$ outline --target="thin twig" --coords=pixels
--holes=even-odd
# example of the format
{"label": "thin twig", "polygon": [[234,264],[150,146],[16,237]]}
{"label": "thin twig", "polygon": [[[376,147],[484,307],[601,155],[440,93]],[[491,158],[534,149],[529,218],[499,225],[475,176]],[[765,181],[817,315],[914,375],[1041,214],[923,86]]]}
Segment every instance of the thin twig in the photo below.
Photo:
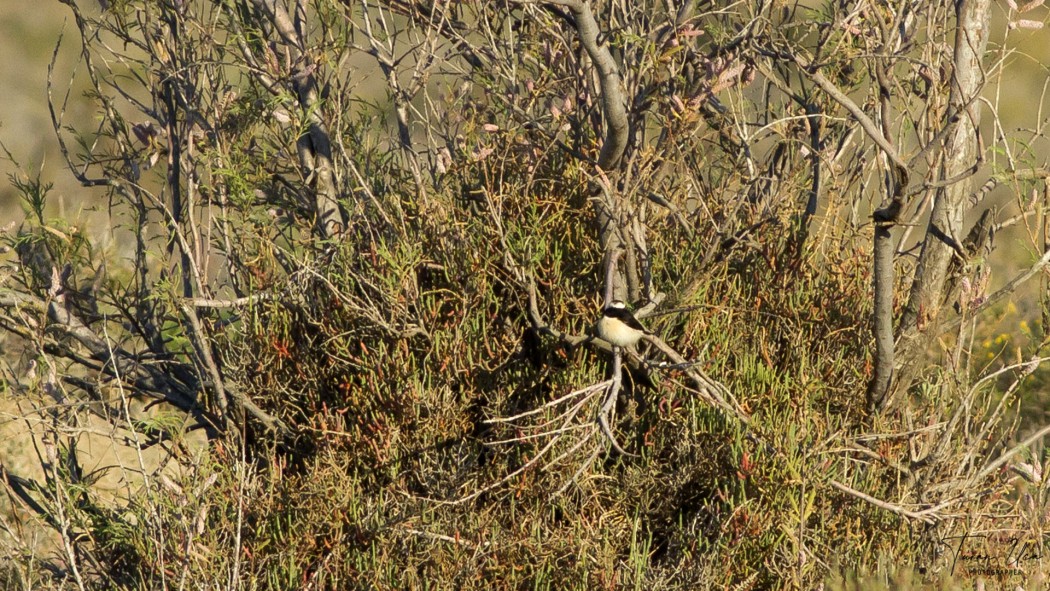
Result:
{"label": "thin twig", "polygon": [[998,469],[1016,454],[1031,446],[1035,442],[1050,434],[1050,425],[1044,427],[998,458],[989,464],[976,476],[975,480],[979,481]]}
{"label": "thin twig", "polygon": [[830,480],[830,484],[838,490],[898,515],[918,520],[928,524],[934,523],[934,519],[927,515],[906,509],[898,505],[883,501],[834,480]]}
{"label": "thin twig", "polygon": [[588,386],[584,388],[571,392],[547,403],[540,407],[509,417],[497,417],[484,420],[483,423],[490,424],[512,422],[525,417],[540,413],[544,410],[576,396],[582,395],[608,386],[612,380],[606,380],[606,381]]}
{"label": "thin twig", "polygon": [[622,379],[622,352],[620,347],[615,347],[613,355],[612,382],[609,387],[605,400],[597,415],[597,421],[603,433],[609,441],[612,447],[620,454],[637,458],[637,455],[625,451],[616,440],[609,423],[609,418],[612,416],[621,387]]}

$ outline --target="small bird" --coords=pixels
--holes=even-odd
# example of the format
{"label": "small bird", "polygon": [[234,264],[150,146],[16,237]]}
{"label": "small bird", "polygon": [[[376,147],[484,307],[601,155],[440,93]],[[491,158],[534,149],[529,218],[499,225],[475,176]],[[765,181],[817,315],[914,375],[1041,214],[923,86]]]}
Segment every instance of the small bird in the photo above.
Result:
{"label": "small bird", "polygon": [[626,348],[636,345],[644,335],[650,334],[625,306],[624,302],[617,300],[608,304],[603,310],[602,316],[597,325],[597,332],[599,337],[615,346]]}

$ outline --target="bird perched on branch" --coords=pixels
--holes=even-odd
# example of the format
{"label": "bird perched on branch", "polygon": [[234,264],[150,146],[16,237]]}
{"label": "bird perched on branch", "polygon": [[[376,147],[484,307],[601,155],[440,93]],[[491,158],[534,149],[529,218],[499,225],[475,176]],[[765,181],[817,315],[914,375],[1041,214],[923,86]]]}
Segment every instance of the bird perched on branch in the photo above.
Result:
{"label": "bird perched on branch", "polygon": [[603,310],[601,319],[597,322],[597,332],[599,337],[615,346],[626,348],[636,345],[644,335],[651,334],[633,315],[622,301],[616,300],[609,303]]}

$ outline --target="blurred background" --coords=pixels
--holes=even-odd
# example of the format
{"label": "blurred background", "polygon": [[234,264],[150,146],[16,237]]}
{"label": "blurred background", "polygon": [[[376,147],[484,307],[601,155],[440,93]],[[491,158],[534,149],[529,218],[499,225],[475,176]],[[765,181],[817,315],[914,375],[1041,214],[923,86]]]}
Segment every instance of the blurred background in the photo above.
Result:
{"label": "blurred background", "polygon": [[[64,212],[52,212],[56,215],[72,214],[91,205],[82,199],[86,194],[67,171],[56,141],[49,114],[47,81],[49,64],[55,56],[55,100],[59,109],[68,92],[67,114],[73,120],[81,122],[90,120],[91,113],[87,104],[82,100],[83,84],[69,85],[79,54],[79,41],[74,28],[68,22],[72,18],[68,9],[56,1],[30,3],[0,0],[0,54],[6,57],[0,61],[0,87],[3,99],[0,103],[0,142],[15,162],[4,154],[0,164],[0,226],[22,219],[24,213],[8,177],[18,172],[17,164],[30,174],[41,171],[41,180],[54,183],[53,193]],[[61,46],[55,51],[61,37]]]}

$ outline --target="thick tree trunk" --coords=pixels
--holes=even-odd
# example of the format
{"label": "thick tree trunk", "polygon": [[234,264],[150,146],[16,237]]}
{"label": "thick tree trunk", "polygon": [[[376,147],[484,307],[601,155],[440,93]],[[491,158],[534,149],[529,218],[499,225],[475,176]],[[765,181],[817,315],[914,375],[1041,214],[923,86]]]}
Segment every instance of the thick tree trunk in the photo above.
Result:
{"label": "thick tree trunk", "polygon": [[[926,348],[944,302],[949,263],[960,251],[961,237],[965,235],[963,225],[970,185],[967,180],[950,183],[951,179],[968,177],[967,172],[976,166],[980,159],[978,134],[980,111],[977,98],[986,81],[981,62],[988,42],[991,0],[960,0],[956,3],[957,25],[954,53],[954,68],[949,99],[949,125],[954,127],[947,135],[944,147],[945,156],[941,178],[945,185],[937,190],[924,244],[921,251],[910,295],[899,325],[897,368],[894,392],[909,388],[914,375],[909,369]],[[892,396],[884,396],[873,405],[876,410],[884,408]]]}

